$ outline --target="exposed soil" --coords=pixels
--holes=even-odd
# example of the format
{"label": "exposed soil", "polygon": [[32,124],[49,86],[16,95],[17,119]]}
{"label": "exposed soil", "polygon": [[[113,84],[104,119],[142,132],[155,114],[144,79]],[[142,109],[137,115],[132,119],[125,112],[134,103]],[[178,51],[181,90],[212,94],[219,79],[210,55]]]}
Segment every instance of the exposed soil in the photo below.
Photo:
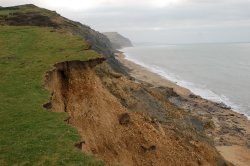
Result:
{"label": "exposed soil", "polygon": [[162,86],[167,87],[171,87],[177,95],[173,95],[169,96],[169,101],[178,107],[183,109],[190,115],[195,117],[200,120],[194,123],[197,125],[197,129],[203,129],[206,134],[209,138],[213,140],[216,147],[224,158],[232,163],[236,165],[242,166],[249,165],[250,161],[250,121],[243,115],[233,111],[229,108],[222,104],[215,103],[204,99],[191,93],[189,90],[181,87],[172,82],[165,79],[156,74],[150,72],[144,68],[124,59],[124,55],[120,54],[116,58],[131,70],[130,74],[134,77],[139,81],[143,82],[147,82],[157,87]]}
{"label": "exposed soil", "polygon": [[[86,153],[92,154],[110,165],[115,163],[132,166],[142,166],[153,165],[158,166],[175,165],[229,165],[218,152],[214,146],[214,140],[217,145],[222,145],[233,140],[237,141],[238,137],[235,137],[227,127],[230,123],[224,118],[229,116],[221,112],[216,116],[211,116],[210,109],[205,109],[205,111],[190,111],[191,103],[208,102],[205,100],[200,100],[179,95],[175,88],[171,88],[163,86],[157,86],[115,73],[110,69],[109,65],[116,71],[126,74],[125,69],[112,55],[113,52],[109,40],[103,35],[91,29],[87,26],[66,19],[55,13],[51,12],[44,15],[43,11],[39,12],[19,12],[20,7],[11,8],[15,11],[7,15],[0,16],[0,25],[26,25],[52,27],[56,30],[61,30],[66,31],[73,35],[76,35],[89,42],[90,48],[106,56],[109,66],[105,63],[100,65],[105,59],[101,58],[84,62],[80,61],[72,61],[55,64],[54,69],[48,72],[46,76],[45,86],[51,93],[51,100],[43,106],[58,112],[67,112],[69,117],[65,119],[65,122],[77,128],[82,138],[81,142],[76,142],[75,146]],[[238,127],[234,130],[243,140],[238,142],[243,146],[247,143],[246,135],[248,135],[248,130],[243,126],[233,125],[229,127]],[[230,118],[231,121],[235,120],[237,124],[239,115],[235,113],[234,118]],[[25,7],[34,8],[38,8],[32,5],[25,5]],[[210,108],[211,102],[209,106],[201,105],[201,108]],[[220,139],[224,135],[231,140]],[[199,114],[205,115],[204,119]],[[207,137],[210,133],[211,137]]]}
{"label": "exposed soil", "polygon": [[169,96],[176,95],[172,89],[160,87],[156,88],[148,84],[140,83],[135,80],[113,72],[106,63],[94,67],[105,59],[98,59],[85,62],[75,61],[59,63],[55,65],[54,69],[47,73],[45,84],[47,88],[51,93],[51,106],[54,111],[63,112],[68,112],[69,116],[65,121],[70,124],[76,126],[83,140],[75,145],[86,153],[92,154],[109,164],[119,164],[135,166],[142,166],[153,165],[157,166],[176,165],[228,165],[213,146],[213,142],[206,137],[201,127],[199,131],[200,120],[191,116],[183,110],[178,108],[168,101]]}

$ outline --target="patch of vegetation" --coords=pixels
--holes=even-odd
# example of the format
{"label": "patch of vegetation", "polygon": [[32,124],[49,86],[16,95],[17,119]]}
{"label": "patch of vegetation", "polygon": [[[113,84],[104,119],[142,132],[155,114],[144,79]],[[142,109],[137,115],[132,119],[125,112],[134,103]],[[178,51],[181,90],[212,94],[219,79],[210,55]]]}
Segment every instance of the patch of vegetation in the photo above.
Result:
{"label": "patch of vegetation", "polygon": [[42,15],[49,16],[54,16],[58,14],[56,13],[46,9],[36,7],[35,5],[29,4],[27,5],[23,5],[10,7],[0,8],[0,16],[11,16],[16,13],[24,13],[22,14],[29,13],[38,13]]}
{"label": "patch of vegetation", "polygon": [[49,100],[49,93],[44,89],[43,84],[44,75],[46,71],[50,70],[54,63],[71,60],[86,60],[101,56],[92,50],[87,50],[89,46],[82,39],[63,32],[54,32],[51,28],[27,27],[0,26],[0,119],[0,165],[104,165],[98,162],[92,157],[84,154],[73,145],[81,139],[78,133],[74,128],[66,124],[63,120],[67,117],[66,113],[46,112],[41,106]]}

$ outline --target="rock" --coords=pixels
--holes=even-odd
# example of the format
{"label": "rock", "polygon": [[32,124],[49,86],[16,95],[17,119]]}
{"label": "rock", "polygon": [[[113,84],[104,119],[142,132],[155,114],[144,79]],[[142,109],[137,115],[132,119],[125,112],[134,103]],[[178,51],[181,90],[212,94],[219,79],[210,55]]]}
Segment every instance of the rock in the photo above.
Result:
{"label": "rock", "polygon": [[215,127],[215,125],[213,121],[211,120],[207,121],[206,121],[204,125],[204,128],[207,129],[214,129]]}
{"label": "rock", "polygon": [[198,98],[198,96],[193,94],[190,94],[189,97],[194,99]]}
{"label": "rock", "polygon": [[204,125],[202,121],[197,118],[194,117],[190,117],[189,120],[194,128],[198,131],[203,131],[204,129]]}
{"label": "rock", "polygon": [[208,110],[210,112],[215,112],[215,111],[212,107],[208,107],[207,111]]}
{"label": "rock", "polygon": [[144,152],[151,151],[157,150],[156,149],[156,145],[152,145],[148,147],[147,147],[143,145],[141,145],[141,149],[142,148]]}
{"label": "rock", "polygon": [[53,108],[52,107],[52,103],[50,102],[43,104],[43,107],[48,110],[49,109]]}
{"label": "rock", "polygon": [[218,103],[215,103],[215,105],[223,109],[232,109],[230,108],[232,107],[228,106],[222,102]]}
{"label": "rock", "polygon": [[120,115],[119,119],[119,123],[122,125],[127,125],[130,121],[130,117],[128,113],[124,113]]}
{"label": "rock", "polygon": [[243,128],[238,127],[234,127],[233,130],[240,134],[244,134],[244,132],[247,131]]}
{"label": "rock", "polygon": [[207,105],[202,106],[205,108],[209,108],[209,106]]}

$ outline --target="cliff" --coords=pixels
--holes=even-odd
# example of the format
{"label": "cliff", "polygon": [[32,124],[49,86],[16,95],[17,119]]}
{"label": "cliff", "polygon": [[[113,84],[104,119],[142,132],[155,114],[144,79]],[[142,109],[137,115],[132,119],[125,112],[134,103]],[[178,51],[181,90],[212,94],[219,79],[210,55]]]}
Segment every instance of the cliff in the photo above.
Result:
{"label": "cliff", "polygon": [[206,136],[202,121],[197,117],[171,103],[170,98],[177,95],[171,88],[159,87],[144,82],[140,82],[129,76],[116,72],[116,69],[123,70],[113,56],[109,41],[106,37],[88,27],[66,19],[53,12],[30,5],[0,9],[0,40],[0,73],[1,77],[0,86],[0,111],[1,115],[0,160],[0,165],[92,165],[119,164],[141,166],[153,165],[157,166],[174,165],[229,165],[218,152],[215,148],[212,140]]}
{"label": "cliff", "polygon": [[89,42],[90,45],[92,49],[107,56],[108,56],[112,53],[111,44],[107,38],[102,34],[92,29],[88,26],[81,24],[82,23],[72,21],[59,15],[58,13],[37,7],[37,6],[31,4],[29,5],[24,5],[11,7],[3,8],[0,9],[3,14],[0,15],[0,25],[23,26],[33,26],[48,27],[52,27],[56,29],[62,29],[66,30],[74,35],[76,35],[80,37]]}
{"label": "cliff", "polygon": [[226,163],[204,135],[196,131],[192,123],[196,117],[191,118],[181,110],[173,106],[165,97],[166,94],[171,95],[172,89],[150,88],[147,85],[139,84],[121,75],[112,72],[108,66],[102,63],[104,59],[97,59],[84,62],[80,61],[72,61],[55,64],[53,69],[47,73],[46,78],[45,85],[52,95],[50,101],[52,109],[57,112],[67,112],[69,116],[66,120],[67,123],[77,128],[83,139],[75,145],[81,150],[86,153],[93,154],[106,163],[111,164],[120,164],[125,165],[144,166],[157,165],[155,166],[176,165],[222,165]]}
{"label": "cliff", "polygon": [[121,73],[126,74],[126,68],[114,58],[112,45],[109,40],[106,36],[92,29],[88,26],[68,19],[61,16],[56,12],[41,8],[31,4],[27,4],[29,5],[24,5],[4,8],[0,8],[0,25],[21,26],[32,26],[47,27],[51,27],[55,30],[63,30],[68,32],[73,35],[78,36],[87,42],[88,42],[90,48],[101,54],[107,58],[107,62],[111,65],[114,70]]}
{"label": "cliff", "polygon": [[103,34],[108,37],[108,38],[110,41],[112,45],[112,48],[115,49],[120,49],[124,47],[131,47],[133,46],[131,41],[127,38],[116,32],[104,32]]}

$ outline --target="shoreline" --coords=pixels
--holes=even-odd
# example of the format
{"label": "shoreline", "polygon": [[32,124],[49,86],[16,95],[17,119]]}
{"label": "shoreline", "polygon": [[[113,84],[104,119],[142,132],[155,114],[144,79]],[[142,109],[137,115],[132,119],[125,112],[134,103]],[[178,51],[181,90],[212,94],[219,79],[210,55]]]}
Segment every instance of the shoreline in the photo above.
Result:
{"label": "shoreline", "polygon": [[[164,82],[165,86],[169,87],[174,88],[176,92],[181,91],[180,94],[184,95],[186,94],[190,95],[191,94],[195,95],[212,102],[216,103],[221,106],[227,108],[231,109],[233,111],[243,115],[249,120],[250,120],[250,116],[248,116],[245,112],[241,110],[239,104],[236,104],[232,102],[226,97],[225,96],[223,100],[220,96],[213,92],[209,89],[198,88],[195,86],[193,87],[180,82],[186,82],[185,80],[181,80],[174,78],[170,76],[166,73],[159,70],[151,67],[132,58],[128,58],[131,56],[126,56],[125,53],[121,53],[119,56],[123,57],[119,61],[124,61],[125,64],[134,69],[137,73],[141,73],[139,71],[143,69],[143,70],[149,74],[153,77],[156,77],[153,75],[156,75],[162,79],[160,81],[159,78],[153,78],[153,80],[158,80],[157,82],[153,82],[157,84],[159,82]],[[135,66],[138,65],[141,69],[139,69]],[[130,62],[134,63],[132,64],[128,63],[126,61]],[[141,77],[137,75],[136,73],[136,77]],[[187,82],[192,84],[194,84],[191,82]],[[201,91],[203,92],[201,94],[200,90]],[[147,81],[151,81],[150,79]],[[198,93],[196,89],[198,89]],[[132,74],[134,74],[134,71],[133,72]],[[206,94],[208,93],[209,95]]]}
{"label": "shoreline", "polygon": [[131,61],[125,58],[127,57],[122,53],[117,53],[116,55],[116,59],[119,61],[124,65],[131,70],[129,73],[132,77],[134,77],[139,80],[144,81],[157,86],[166,86],[174,89],[174,91],[181,95],[186,96],[193,94],[189,89],[182,87],[176,84],[176,83],[165,78],[164,78],[156,73],[154,73],[150,71],[144,67]]}
{"label": "shoreline", "polygon": [[227,160],[235,165],[246,166],[250,163],[250,122],[248,118],[244,115],[235,111],[231,110],[230,108],[215,102],[204,99],[199,96],[193,94],[189,89],[182,87],[171,81],[164,78],[156,73],[150,71],[144,67],[137,64],[127,59],[123,53],[116,53],[116,59],[122,63],[126,67],[130,70],[129,72],[130,76],[134,77],[137,81],[144,82],[151,84],[154,86],[159,86],[171,88],[180,96],[169,99],[172,103],[190,113],[191,115],[199,117],[204,122],[209,119],[213,121],[213,129],[206,129],[205,132],[208,137],[214,140],[215,146],[222,156]]}

